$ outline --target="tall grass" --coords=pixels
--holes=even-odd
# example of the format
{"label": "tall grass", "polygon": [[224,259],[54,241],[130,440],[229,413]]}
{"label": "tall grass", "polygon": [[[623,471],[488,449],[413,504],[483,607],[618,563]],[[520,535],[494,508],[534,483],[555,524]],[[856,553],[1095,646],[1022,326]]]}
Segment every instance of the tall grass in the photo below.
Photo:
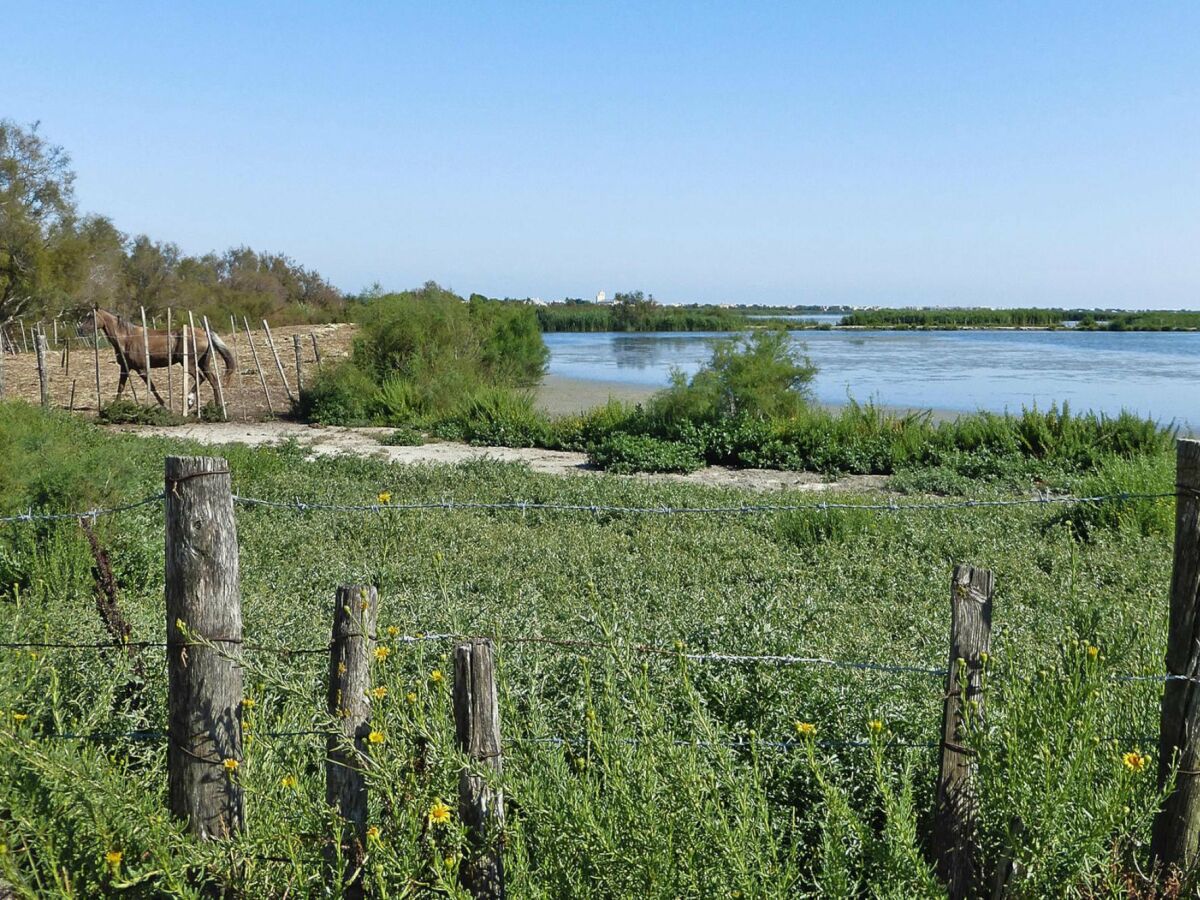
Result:
{"label": "tall grass", "polygon": [[[328,640],[331,598],[340,583],[368,581],[381,588],[380,640],[393,650],[371,673],[387,695],[373,704],[373,726],[383,734],[370,773],[369,883],[379,895],[459,894],[455,882],[464,840],[459,826],[431,827],[427,812],[437,798],[454,803],[458,767],[446,675],[451,667],[446,643],[396,641],[416,631],[496,636],[508,819],[506,853],[513,896],[936,896],[927,849],[942,683],[931,676],[689,661],[671,650],[794,654],[925,667],[945,666],[950,566],[966,560],[996,572],[993,654],[985,690],[988,718],[968,737],[978,756],[984,870],[1018,859],[1024,895],[1098,896],[1144,869],[1149,812],[1156,801],[1152,736],[1157,732],[1158,685],[1111,681],[1112,674],[1161,672],[1170,568],[1169,535],[1101,519],[1086,541],[1052,509],[1036,507],[899,515],[828,511],[779,517],[660,517],[472,511],[371,515],[237,509],[245,635],[262,644],[317,648]],[[298,896],[326,891],[321,846],[334,831],[323,801],[324,738],[271,735],[324,727],[324,657],[246,652],[246,756],[238,773],[247,794],[249,830],[229,842],[195,843],[166,815],[164,744],[105,735],[166,727],[165,674],[158,651],[147,650],[140,680],[124,652],[41,650],[0,653],[0,876],[28,895]],[[420,500],[528,498],[590,505],[701,506],[761,501],[753,494],[613,478],[550,478],[513,466],[397,467],[370,460],[307,459],[302,448],[224,448],[240,495],[368,503],[386,488],[395,503]],[[163,454],[214,452],[182,441],[116,435],[23,406],[0,406],[4,510],[61,509],[137,498],[161,488]],[[0,528],[0,640],[106,640],[94,607],[90,553],[74,523]],[[135,640],[162,640],[162,512],[147,506],[99,521]],[[597,647],[518,642],[519,636],[596,641]],[[1148,759],[1136,772],[1123,761],[1134,750]],[[1158,487],[1164,474],[1155,468],[1138,476]]]}

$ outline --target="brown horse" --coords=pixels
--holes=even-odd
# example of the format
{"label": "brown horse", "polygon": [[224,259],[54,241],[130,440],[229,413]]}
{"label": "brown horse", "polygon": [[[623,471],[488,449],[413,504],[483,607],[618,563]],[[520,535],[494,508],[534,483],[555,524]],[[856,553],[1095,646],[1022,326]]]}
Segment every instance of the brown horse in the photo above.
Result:
{"label": "brown horse", "polygon": [[[82,327],[89,333],[95,327],[104,334],[113,347],[120,370],[117,398],[123,394],[131,369],[147,381],[146,342],[149,346],[149,368],[165,368],[176,363],[182,366],[184,357],[184,332],[145,328],[145,342],[143,338],[143,328],[109,311],[96,308],[83,319]],[[211,348],[205,331],[199,328],[195,332],[195,355],[188,346],[188,373],[192,378],[192,386],[188,393],[187,406],[191,407],[193,398],[199,403],[199,388],[202,381],[208,381],[216,395],[218,375],[213,366],[213,349],[224,359],[226,370],[222,386],[228,384],[236,368],[236,360],[231,349],[214,334]],[[154,384],[149,385],[160,405],[166,405]]]}

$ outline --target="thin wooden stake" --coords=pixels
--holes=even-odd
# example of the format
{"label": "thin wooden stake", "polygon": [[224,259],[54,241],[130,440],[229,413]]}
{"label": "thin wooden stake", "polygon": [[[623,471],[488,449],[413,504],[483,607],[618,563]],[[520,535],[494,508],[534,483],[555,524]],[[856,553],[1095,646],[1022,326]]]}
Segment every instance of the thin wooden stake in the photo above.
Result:
{"label": "thin wooden stake", "polygon": [[174,336],[172,330],[172,310],[169,306],[166,313],[167,347],[167,390],[168,394],[167,403],[167,407],[169,411],[174,412],[173,393],[173,376],[174,346]]}
{"label": "thin wooden stake", "polygon": [[502,791],[489,783],[502,772],[502,752],[493,647],[490,639],[476,639],[455,647],[455,671],[453,699],[457,744],[472,763],[459,772],[459,817],[467,832],[471,851],[460,867],[461,885],[476,898],[503,898],[506,894],[501,845],[505,817]]}
{"label": "thin wooden stake", "polygon": [[228,462],[224,459],[204,457],[167,457],[165,461],[166,574],[166,621],[168,648],[168,793],[171,813],[187,822],[188,831],[202,839],[225,838],[242,829],[244,820],[241,780],[243,675],[240,663],[242,628],[239,559]]}
{"label": "thin wooden stake", "polygon": [[338,587],[334,607],[327,707],[337,730],[327,738],[326,787],[326,806],[336,810],[343,821],[339,846],[326,847],[326,865],[332,868],[340,857],[345,865],[340,877],[343,897],[362,897],[364,893],[361,875],[367,844],[367,793],[366,770],[369,765],[369,735],[371,730],[370,673],[378,608],[378,595],[375,587],[362,585]]}
{"label": "thin wooden stake", "polygon": [[244,316],[243,321],[255,366],[263,393],[267,403],[269,414],[274,417],[274,410],[273,405],[264,375],[254,343],[251,329],[249,327],[247,318]]}
{"label": "thin wooden stake", "polygon": [[[216,376],[214,380],[217,399],[221,409],[222,417],[222,421],[228,421],[228,415],[223,390],[223,385],[221,379],[221,375],[218,369]],[[209,348],[208,353],[208,358],[212,361],[215,348],[213,334],[207,316],[203,316],[203,321]],[[214,360],[214,368],[218,367]]]}
{"label": "thin wooden stake", "polygon": [[[75,406],[75,400],[77,380],[72,378],[69,407],[69,411],[73,413]],[[2,391],[0,391],[0,395],[2,395]]]}
{"label": "thin wooden stake", "polygon": [[968,723],[977,723],[983,714],[982,672],[985,655],[989,650],[994,577],[990,571],[961,565],[955,567],[951,585],[951,630],[942,733],[940,769],[938,780],[933,837],[933,848],[939,875],[946,882],[951,900],[972,896],[976,886],[978,867],[975,827],[976,801],[973,785],[973,752],[964,746]]}
{"label": "thin wooden stake", "polygon": [[[181,326],[183,347],[182,358],[183,373],[181,377],[181,416],[186,418],[188,414],[189,388],[188,381],[190,376],[189,371],[189,326],[185,323]],[[197,387],[197,402],[200,396]]]}
{"label": "thin wooden stake", "polygon": [[296,389],[297,395],[301,394],[303,390],[302,362],[301,341],[300,334],[292,336],[296,368]]}
{"label": "thin wooden stake", "polygon": [[49,372],[47,366],[46,356],[48,351],[46,337],[42,331],[36,331],[35,335],[36,361],[39,381],[41,405],[44,409],[50,406],[49,396]]}
{"label": "thin wooden stake", "polygon": [[148,403],[154,395],[151,372],[151,360],[149,348],[148,329],[144,306],[140,310],[142,326],[142,338],[144,357],[145,376],[147,389],[147,397]]}
{"label": "thin wooden stake", "polygon": [[1200,859],[1200,692],[1196,691],[1200,673],[1200,440],[1180,438],[1177,442],[1175,536],[1166,661],[1167,676],[1176,676],[1164,684],[1161,706],[1158,785],[1162,791],[1173,778],[1174,785],[1155,820],[1150,849],[1164,879],[1169,878],[1173,868],[1192,875]]}
{"label": "thin wooden stake", "polygon": [[63,348],[64,360],[63,366],[65,376],[70,377],[70,360],[71,342],[68,336],[64,343],[64,350]]}
{"label": "thin wooden stake", "polygon": [[240,359],[240,347],[236,325],[235,318],[231,313],[230,319],[233,350],[237,363],[235,363],[236,381],[236,396],[243,421],[248,418],[244,382],[242,378]]}
{"label": "thin wooden stake", "polygon": [[196,399],[195,416],[198,420],[202,419],[201,406],[201,397],[202,377],[201,360],[198,351],[196,335],[196,327],[194,321],[193,313],[189,309],[188,314],[191,337],[192,365],[194,370],[193,383],[196,393]]}
{"label": "thin wooden stake", "polygon": [[288,381],[270,331],[269,326],[264,318],[262,321],[266,335],[267,340],[272,353],[287,394],[290,401],[295,403],[296,398]]}
{"label": "thin wooden stake", "polygon": [[23,319],[20,319],[20,324],[22,336],[22,341],[25,353],[29,353],[29,349],[28,342],[26,336],[26,332],[25,325]]}
{"label": "thin wooden stake", "polygon": [[59,345],[58,324],[58,319],[56,318],[52,320],[53,330],[53,345],[56,349]]}
{"label": "thin wooden stake", "polygon": [[2,333],[0,333],[0,400],[4,399],[5,392],[4,363],[5,352],[3,342]]}
{"label": "thin wooden stake", "polygon": [[97,406],[97,415],[99,416],[102,406],[102,397],[99,358],[99,343],[98,328],[94,308],[93,313],[94,362],[95,368],[95,382]]}
{"label": "thin wooden stake", "polygon": [[316,334],[310,332],[310,336],[313,348],[314,355],[316,362],[318,373],[321,371],[322,365],[322,361],[317,339]]}

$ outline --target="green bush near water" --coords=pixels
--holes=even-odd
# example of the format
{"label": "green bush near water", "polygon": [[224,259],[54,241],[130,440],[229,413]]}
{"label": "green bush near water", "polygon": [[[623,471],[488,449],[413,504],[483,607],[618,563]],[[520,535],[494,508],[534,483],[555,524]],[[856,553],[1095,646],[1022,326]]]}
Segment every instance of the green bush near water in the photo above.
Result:
{"label": "green bush near water", "polygon": [[[413,632],[496,635],[507,798],[506,864],[512,896],[941,896],[927,852],[942,682],[932,675],[691,661],[673,652],[791,654],[923,668],[945,666],[950,567],[967,560],[997,573],[993,642],[985,686],[988,721],[967,736],[977,759],[983,878],[1010,857],[1024,874],[1014,888],[1022,896],[1114,896],[1142,883],[1150,818],[1157,803],[1154,754],[1160,686],[1111,676],[1161,672],[1166,628],[1171,536],[1122,515],[1095,519],[1087,541],[1058,508],[1034,506],[898,514],[829,509],[760,516],[658,516],[469,510],[364,515],[238,507],[244,633],[260,646],[318,647],[328,640],[330,607],[338,583],[375,582],[381,593],[380,639],[392,652],[372,667],[372,727],[385,738],[371,750],[368,883],[377,894],[461,894],[455,883],[465,842],[454,811],[449,826],[430,826],[428,810],[439,797],[453,808],[460,758],[454,748],[447,644],[398,641]],[[148,649],[141,704],[128,702],[132,663],[125,653],[40,649],[0,654],[0,877],[29,894],[164,896],[313,894],[327,886],[321,848],[332,831],[323,797],[324,737],[293,733],[325,728],[325,657],[246,652],[245,755],[237,773],[247,795],[248,832],[225,842],[193,842],[166,813],[164,744],[113,735],[166,727],[165,676],[158,650]],[[226,455],[241,496],[369,504],[385,489],[393,502],[529,499],[592,506],[730,506],[762,502],[761,494],[604,477],[554,478],[491,462],[452,467],[391,466],[371,459],[306,459],[304,449],[208,448],[182,441],[109,434],[71,418],[12,403],[0,406],[0,514],[70,510],[134,500],[160,491],[165,453]],[[5,525],[0,532],[0,639],[94,642],[107,639],[94,609],[90,554],[75,523]],[[97,520],[101,542],[110,550],[134,640],[162,641],[162,512],[150,505]],[[1098,469],[1105,491],[1171,491],[1170,456]],[[516,642],[521,635],[598,642],[596,647]],[[840,493],[820,498],[840,503],[878,503],[878,495]],[[1001,498],[991,482],[976,481],[972,491]],[[63,733],[101,735],[92,741],[53,739]],[[813,502],[798,492],[777,502]]]}

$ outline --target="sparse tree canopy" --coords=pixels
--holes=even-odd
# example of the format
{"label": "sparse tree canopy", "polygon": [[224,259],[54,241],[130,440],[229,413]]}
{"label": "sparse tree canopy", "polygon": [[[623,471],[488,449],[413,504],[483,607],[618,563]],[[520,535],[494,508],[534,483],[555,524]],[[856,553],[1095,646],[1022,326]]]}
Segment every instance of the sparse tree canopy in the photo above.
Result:
{"label": "sparse tree canopy", "polygon": [[8,323],[52,287],[53,266],[51,258],[55,243],[71,230],[75,214],[73,179],[69,158],[63,149],[45,141],[37,131],[37,124],[24,129],[10,120],[0,120],[0,326]]}

